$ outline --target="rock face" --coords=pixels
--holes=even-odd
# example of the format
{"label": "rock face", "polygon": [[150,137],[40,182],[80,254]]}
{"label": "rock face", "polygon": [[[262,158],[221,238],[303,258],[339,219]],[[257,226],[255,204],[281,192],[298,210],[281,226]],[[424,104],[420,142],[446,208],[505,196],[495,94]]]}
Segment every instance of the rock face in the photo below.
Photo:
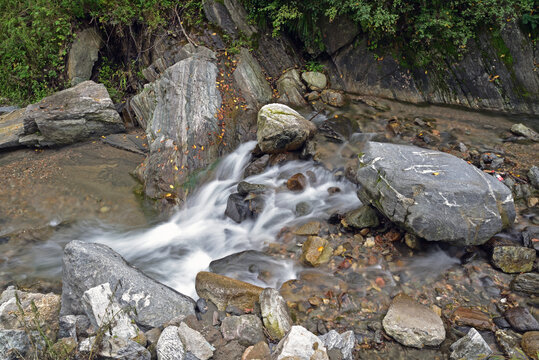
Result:
{"label": "rock face", "polygon": [[239,35],[239,31],[243,33],[248,37],[256,33],[256,28],[249,24],[247,20],[248,18],[247,13],[239,1],[233,0],[218,1],[210,0],[204,2],[204,12],[209,21],[220,27],[228,33],[232,35]]}
{"label": "rock face", "polygon": [[[354,37],[333,54],[327,65],[333,88],[340,87],[347,92],[364,94],[412,102],[463,105],[471,108],[534,114],[539,113],[539,77],[533,72],[533,44],[521,30],[516,22],[510,22],[505,25],[496,39],[490,30],[478,33],[478,38],[469,42],[467,46],[468,51],[459,62],[447,57],[444,64],[437,64],[445,70],[428,69],[428,73],[422,69],[411,72],[400,66],[397,59],[386,53],[383,59],[376,59],[368,48],[367,39]],[[338,29],[340,21],[328,24],[324,33],[335,33],[341,35]],[[501,43],[509,50],[503,54],[498,53],[496,43]],[[493,63],[500,81],[492,81],[491,72]],[[346,35],[339,36],[344,40]]]}
{"label": "rock face", "polygon": [[492,256],[492,261],[495,266],[507,273],[514,273],[527,272],[532,271],[536,257],[536,251],[533,249],[516,246],[499,246],[494,248]]}
{"label": "rock face", "polygon": [[403,345],[419,348],[426,346],[436,346],[443,342],[445,338],[445,329],[441,318],[433,311],[425,306],[418,303],[406,295],[400,294],[394,298],[387,313],[382,322],[385,332]]}
{"label": "rock face", "polygon": [[315,359],[329,359],[323,342],[316,336],[301,326],[292,326],[291,330],[286,335],[279,343],[272,353],[272,358],[278,360],[289,358],[305,360],[310,360],[313,355],[316,351],[320,351],[322,353]]}
{"label": "rock face", "polygon": [[450,358],[451,360],[470,359],[470,360],[477,359],[477,360],[482,359],[488,358],[492,351],[489,346],[479,333],[473,328],[471,328],[466,335],[451,345],[451,351]]}
{"label": "rock face", "polygon": [[283,338],[285,334],[289,331],[292,325],[292,321],[288,312],[288,308],[286,302],[277,290],[270,288],[266,288],[260,295],[260,306],[264,325],[271,339],[275,340],[279,340]]}
{"label": "rock face", "polygon": [[63,265],[63,278],[61,315],[73,315],[84,314],[84,308],[80,301],[85,291],[102,284],[109,283],[117,301],[122,306],[129,306],[137,310],[134,318],[137,324],[149,327],[159,327],[172,318],[179,316],[186,316],[194,313],[195,301],[150,278],[138,270],[128,265],[122,257],[105,245],[78,241],[72,241],[64,248]]}
{"label": "rock face", "polygon": [[98,53],[102,46],[101,38],[97,31],[93,28],[88,28],[78,33],[73,43],[69,52],[67,73],[72,87],[91,78],[93,67],[98,58]]}
{"label": "rock face", "polygon": [[261,150],[266,153],[277,153],[295,150],[301,147],[304,143],[316,130],[315,125],[301,116],[299,113],[285,105],[279,104],[270,104],[265,106],[259,111],[257,124],[258,126],[257,136],[258,144]]}
{"label": "rock face", "polygon": [[205,272],[200,272],[197,274],[195,287],[198,295],[202,298],[209,299],[217,306],[219,310],[224,311],[228,305],[232,305],[242,309],[253,309],[255,304],[258,300],[263,289],[257,286],[234,279],[221,275]]}
{"label": "rock face", "polygon": [[356,177],[357,182],[361,187],[357,194],[364,203],[370,203],[391,220],[401,225],[418,236],[431,241],[446,241],[458,244],[472,245],[484,243],[503,228],[512,224],[515,218],[515,211],[511,192],[505,185],[462,160],[446,153],[409,146],[369,142],[364,147]]}
{"label": "rock face", "polygon": [[250,53],[247,49],[242,48],[239,55],[237,67],[233,74],[234,78],[244,97],[252,109],[257,110],[262,106],[270,102],[272,98],[272,90],[264,75],[260,66],[255,58]]}

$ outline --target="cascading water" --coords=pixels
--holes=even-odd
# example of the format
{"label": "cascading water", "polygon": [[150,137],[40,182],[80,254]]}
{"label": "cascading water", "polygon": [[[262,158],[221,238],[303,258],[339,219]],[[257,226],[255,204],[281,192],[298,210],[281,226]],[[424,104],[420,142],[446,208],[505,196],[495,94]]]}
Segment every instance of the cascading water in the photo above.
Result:
{"label": "cascading water", "polygon": [[[281,165],[269,167],[263,173],[246,178],[247,182],[266,185],[269,190],[265,196],[265,205],[263,211],[254,219],[248,219],[238,224],[224,215],[229,195],[236,192],[237,183],[242,180],[244,170],[250,158],[255,142],[249,142],[240,146],[236,151],[222,159],[217,169],[213,180],[203,185],[189,197],[181,209],[168,221],[145,231],[134,231],[121,234],[98,234],[87,240],[106,244],[116,250],[130,262],[158,280],[185,294],[196,296],[194,286],[195,277],[198,272],[207,269],[211,261],[244,250],[259,250],[269,243],[273,242],[278,232],[285,226],[311,219],[327,219],[332,212],[338,211],[342,212],[356,208],[361,204],[355,193],[356,186],[344,179],[337,179],[334,174],[308,161],[294,161]],[[275,286],[287,280],[295,277],[295,266],[292,261],[276,260],[275,268],[279,270],[274,273],[270,283],[251,277],[247,273],[239,277],[262,286]],[[296,173],[304,173],[311,171],[315,174],[305,190],[300,192],[289,191],[283,186],[287,179]],[[296,205],[301,202],[308,202],[313,210],[307,215],[297,216],[295,211]],[[339,187],[342,191],[332,194],[326,190],[331,187]]]}

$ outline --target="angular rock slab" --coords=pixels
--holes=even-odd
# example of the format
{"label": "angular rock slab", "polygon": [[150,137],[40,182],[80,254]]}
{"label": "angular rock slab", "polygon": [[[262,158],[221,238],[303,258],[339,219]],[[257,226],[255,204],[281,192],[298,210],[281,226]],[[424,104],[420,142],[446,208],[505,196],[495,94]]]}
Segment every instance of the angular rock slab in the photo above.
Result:
{"label": "angular rock slab", "polygon": [[257,110],[262,106],[270,102],[272,98],[272,90],[262,71],[261,67],[255,58],[250,53],[247,49],[242,48],[239,55],[237,67],[233,74],[234,78],[247,102],[252,109]]}
{"label": "angular rock slab", "polygon": [[270,336],[274,340],[279,340],[283,338],[285,334],[289,331],[293,323],[290,317],[286,302],[277,290],[270,288],[266,288],[260,295],[260,306],[264,325]]}
{"label": "angular rock slab", "polygon": [[68,63],[68,77],[72,85],[76,85],[91,78],[93,66],[98,57],[98,53],[103,44],[101,38],[96,29],[92,28],[88,28],[78,33],[74,42],[73,43],[69,52]]}
{"label": "angular rock slab", "polygon": [[167,326],[163,331],[160,336],[158,341],[156,347],[157,356],[158,360],[183,360],[185,357],[185,349],[182,342],[178,332],[179,328],[175,326]]}
{"label": "angular rock slab", "polygon": [[329,359],[323,342],[318,337],[301,326],[292,326],[291,330],[286,335],[278,344],[274,350],[272,355],[272,359],[278,360],[290,358],[304,360],[310,360],[313,355],[318,351],[316,359]]}
{"label": "angular rock slab", "polygon": [[467,359],[472,360],[486,359],[493,352],[489,346],[476,329],[471,328],[466,335],[454,343],[450,346],[451,352],[450,359],[453,360]]}
{"label": "angular rock slab", "polygon": [[182,322],[178,329],[178,334],[184,345],[185,349],[188,353],[191,353],[199,359],[202,360],[209,360],[213,355],[213,351],[216,349],[206,341],[202,334],[197,331],[190,328],[189,326]]}
{"label": "angular rock slab", "polygon": [[345,332],[340,334],[334,330],[332,330],[327,333],[318,337],[324,342],[324,343],[328,351],[334,349],[339,349],[341,353],[344,360],[352,360],[352,353],[354,349],[356,343],[356,339],[353,331],[351,330]]}
{"label": "angular rock slab", "polygon": [[75,315],[84,314],[84,308],[81,301],[84,292],[100,284],[109,283],[119,304],[136,309],[136,314],[134,318],[137,324],[148,327],[158,327],[175,317],[195,314],[195,302],[190,298],[152,279],[140,271],[130,266],[121,256],[105,245],[78,241],[72,241],[65,246],[63,260],[63,278],[61,315]]}
{"label": "angular rock slab", "polygon": [[433,311],[425,306],[418,303],[406,295],[400,294],[395,297],[392,302],[387,313],[382,322],[385,332],[403,345],[419,348],[426,346],[436,346],[440,344],[444,341],[446,335],[444,326],[440,317]]}
{"label": "angular rock slab", "polygon": [[56,93],[43,99],[39,102],[28,106],[25,111],[24,122],[25,136],[21,136],[20,144],[46,146],[70,144],[93,137],[126,131],[125,128],[104,85],[89,81],[84,81],[76,86]]}
{"label": "angular rock slab", "polygon": [[311,122],[307,120],[297,112],[286,105],[280,104],[267,104],[259,110],[257,123],[258,127],[257,134],[258,145],[263,152],[268,153],[277,153],[295,150],[301,147],[304,143],[316,130],[316,126]]}
{"label": "angular rock slab", "polygon": [[391,220],[400,224],[418,236],[431,241],[444,241],[465,245],[482,244],[503,228],[511,225],[515,218],[515,210],[511,192],[504,184],[462,160],[449,154],[417,147],[384,143],[368,142],[364,147],[356,177],[357,183],[361,186],[358,195],[362,201],[371,203]]}

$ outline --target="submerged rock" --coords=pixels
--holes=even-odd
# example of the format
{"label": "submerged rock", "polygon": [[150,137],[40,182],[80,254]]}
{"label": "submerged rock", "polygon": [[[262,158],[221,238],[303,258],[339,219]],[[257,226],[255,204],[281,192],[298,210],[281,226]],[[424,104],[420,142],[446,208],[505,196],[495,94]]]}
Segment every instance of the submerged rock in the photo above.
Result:
{"label": "submerged rock", "polygon": [[282,104],[270,104],[263,107],[258,114],[258,125],[257,136],[258,144],[261,150],[266,153],[278,153],[295,150],[301,147],[304,143],[316,130],[316,126],[294,110],[287,106]]}
{"label": "submerged rock", "polygon": [[419,348],[426,346],[437,346],[445,340],[446,332],[442,320],[434,311],[425,306],[418,303],[406,295],[400,294],[394,298],[385,317],[382,322],[385,332],[403,345]]}
{"label": "submerged rock", "polygon": [[526,307],[518,306],[516,307],[507,309],[504,315],[507,320],[513,329],[520,332],[533,331],[539,331],[539,323]]}
{"label": "submerged rock", "polygon": [[515,210],[511,192],[504,184],[454,156],[441,152],[409,146],[372,142],[368,142],[364,148],[355,180],[361,187],[358,194],[363,202],[370,203],[391,220],[402,225],[417,236],[432,241],[445,241],[464,245],[483,244],[503,228],[511,225],[515,218]]}
{"label": "submerged rock", "polygon": [[521,274],[516,276],[514,280],[512,281],[511,286],[514,291],[518,291],[530,294],[535,294],[535,295],[539,294],[539,273],[527,273],[525,274]]}
{"label": "submerged rock", "polygon": [[302,360],[310,360],[315,353],[315,352],[319,351],[320,353],[316,359],[329,359],[323,342],[318,337],[301,326],[292,326],[291,330],[286,335],[278,344],[274,350],[271,358],[278,360],[292,358]]}
{"label": "submerged rock", "polygon": [[279,340],[283,338],[285,334],[289,331],[292,325],[292,321],[289,314],[286,302],[277,290],[270,288],[266,288],[260,295],[260,306],[264,325],[269,335],[272,340]]}
{"label": "submerged rock", "polygon": [[197,293],[200,297],[211,300],[217,306],[219,310],[224,311],[228,305],[232,305],[242,309],[254,309],[254,304],[258,301],[260,294],[263,290],[262,288],[254,285],[221,275],[205,272],[199,272],[196,277],[196,283],[195,285]]}
{"label": "submerged rock", "polygon": [[539,331],[529,331],[531,332],[527,332],[522,336],[521,345],[526,354],[532,358],[536,357],[539,352]]}
{"label": "submerged rock", "polygon": [[481,330],[494,330],[494,324],[491,319],[489,315],[479,310],[473,308],[465,307],[458,307],[453,313],[451,319],[454,323],[460,326],[467,326],[475,328]]}
{"label": "submerged rock", "polygon": [[333,248],[329,244],[327,240],[317,236],[309,236],[307,240],[303,243],[302,248],[302,253],[301,258],[302,262],[312,266],[317,266],[329,262],[330,259],[333,253]]}
{"label": "submerged rock", "polygon": [[489,346],[476,329],[471,328],[466,335],[451,345],[451,351],[450,359],[453,360],[467,359],[468,360],[476,360],[485,359],[493,352]]}
{"label": "submerged rock", "polygon": [[498,246],[494,248],[492,256],[492,261],[495,266],[507,273],[518,273],[532,271],[536,257],[536,251],[533,249],[517,246]]}
{"label": "submerged rock", "polygon": [[304,174],[298,173],[288,179],[286,185],[287,183],[287,188],[292,191],[303,191],[307,185],[307,179]]}
{"label": "submerged rock", "polygon": [[128,265],[124,259],[106,245],[76,241],[72,241],[65,246],[63,259],[62,298],[61,315],[73,315],[84,314],[84,308],[81,299],[85,291],[104,283],[109,283],[116,299],[122,307],[127,306],[137,311],[134,317],[137,324],[148,327],[156,327],[161,326],[170,319],[179,316],[186,316],[195,313],[195,302],[190,298],[150,278],[138,270]]}

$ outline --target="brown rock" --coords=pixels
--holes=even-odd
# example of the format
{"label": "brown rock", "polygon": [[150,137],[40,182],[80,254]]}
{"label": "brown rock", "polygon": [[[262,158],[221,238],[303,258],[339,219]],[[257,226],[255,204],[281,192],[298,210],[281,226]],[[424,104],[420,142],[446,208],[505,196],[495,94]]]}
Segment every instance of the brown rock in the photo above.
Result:
{"label": "brown rock", "polygon": [[265,342],[260,342],[255,345],[248,347],[243,354],[243,355],[241,359],[244,360],[267,360],[271,359],[271,355],[269,347],[267,343]]}
{"label": "brown rock", "polygon": [[521,345],[525,353],[533,359],[535,359],[539,358],[538,356],[539,352],[539,331],[531,331],[525,333],[522,338]]}
{"label": "brown rock", "polygon": [[302,191],[307,185],[307,179],[303,174],[299,173],[297,173],[287,180],[287,188],[292,191]]}
{"label": "brown rock", "polygon": [[316,235],[319,233],[321,226],[320,222],[314,221],[313,222],[309,222],[305,224],[304,224],[293,232],[297,235]]}
{"label": "brown rock", "polygon": [[199,272],[196,277],[196,282],[195,286],[198,295],[202,298],[211,300],[217,306],[219,310],[224,311],[228,305],[232,305],[242,309],[252,309],[258,300],[263,288],[225,276],[207,272]]}
{"label": "brown rock", "polygon": [[329,262],[330,259],[333,253],[333,248],[329,245],[327,240],[316,236],[310,236],[304,243],[302,247],[302,253],[301,260],[305,263],[310,265],[315,266]]}
{"label": "brown rock", "polygon": [[459,307],[452,313],[451,321],[458,325],[463,326],[467,326],[476,328],[478,330],[489,330],[493,331],[494,325],[489,315],[479,310],[473,308],[463,307]]}

